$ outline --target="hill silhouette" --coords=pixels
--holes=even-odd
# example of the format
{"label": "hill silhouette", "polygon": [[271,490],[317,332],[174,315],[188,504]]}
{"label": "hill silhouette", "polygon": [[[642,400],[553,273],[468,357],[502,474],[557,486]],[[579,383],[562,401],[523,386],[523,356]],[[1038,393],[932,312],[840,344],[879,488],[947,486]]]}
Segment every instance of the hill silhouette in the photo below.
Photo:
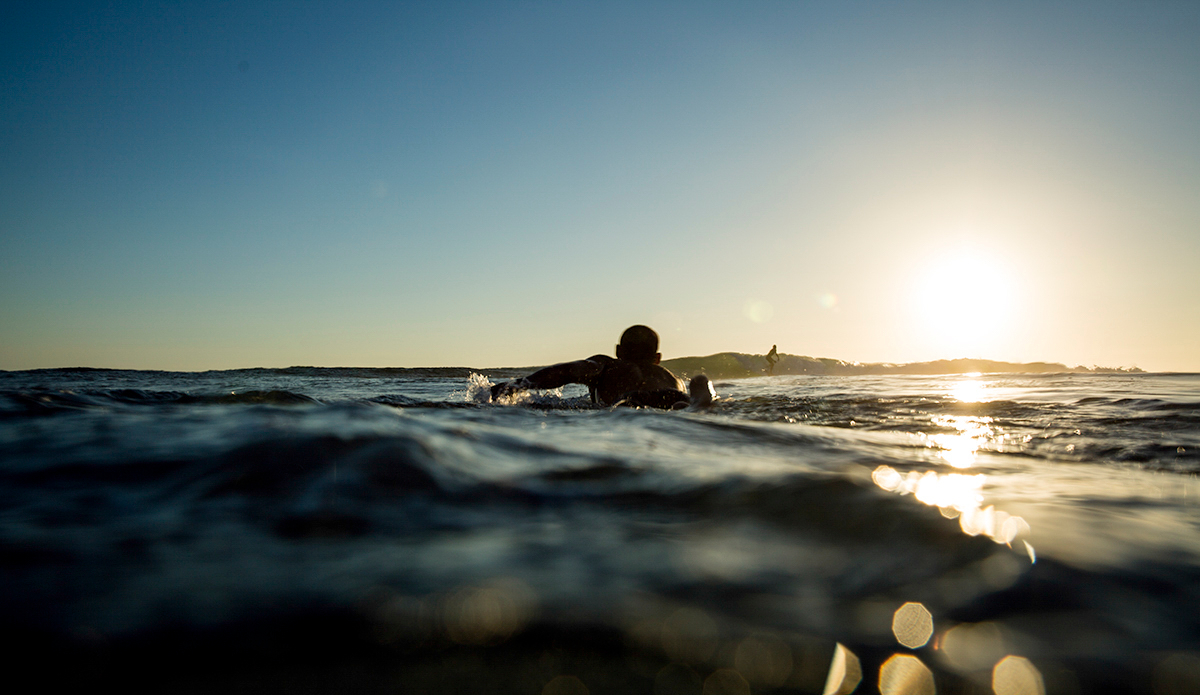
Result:
{"label": "hill silhouette", "polygon": [[[902,374],[925,375],[980,373],[1140,373],[1144,371],[1135,367],[1128,368],[1086,367],[1081,366],[1069,367],[1063,364],[1046,362],[1014,363],[992,360],[963,358],[899,364],[891,363],[861,363],[780,353],[773,372],[775,376],[808,374],[837,376]],[[724,352],[702,357],[683,357],[662,361],[663,366],[685,378],[704,372],[711,378],[743,378],[767,375],[765,356],[731,352]]]}

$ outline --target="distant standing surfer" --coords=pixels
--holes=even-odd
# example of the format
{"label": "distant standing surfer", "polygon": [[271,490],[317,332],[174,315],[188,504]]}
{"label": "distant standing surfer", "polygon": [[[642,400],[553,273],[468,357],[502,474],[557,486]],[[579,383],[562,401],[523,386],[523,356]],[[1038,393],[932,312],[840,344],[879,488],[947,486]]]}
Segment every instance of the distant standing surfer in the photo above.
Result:
{"label": "distant standing surfer", "polygon": [[773,345],[769,353],[765,356],[768,366],[768,375],[772,375],[774,367],[778,360],[777,346]]}
{"label": "distant standing surfer", "polygon": [[716,396],[708,376],[700,375],[693,378],[686,393],[682,380],[660,365],[661,355],[658,351],[659,338],[656,332],[644,325],[634,325],[624,331],[616,348],[616,358],[600,354],[581,360],[556,364],[539,370],[525,377],[494,385],[491,390],[493,400],[528,389],[555,389],[570,383],[587,385],[593,402],[604,405],[648,406],[667,409],[676,409],[690,406],[703,407],[709,405]]}

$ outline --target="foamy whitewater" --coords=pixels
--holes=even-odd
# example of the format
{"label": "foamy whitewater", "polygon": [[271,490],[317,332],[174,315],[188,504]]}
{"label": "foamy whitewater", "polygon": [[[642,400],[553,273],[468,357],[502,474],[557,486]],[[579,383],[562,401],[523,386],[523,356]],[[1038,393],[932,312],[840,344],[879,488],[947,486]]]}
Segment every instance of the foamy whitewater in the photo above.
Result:
{"label": "foamy whitewater", "polygon": [[981,693],[1200,693],[1200,375],[1072,374],[933,376],[792,376],[715,381],[720,400],[706,412],[594,408],[582,389],[529,395],[511,403],[489,403],[488,385],[524,373],[518,370],[292,368],[189,373],[94,370],[0,371],[0,617],[10,669],[38,662],[42,684],[157,692],[694,693],[808,692]]}

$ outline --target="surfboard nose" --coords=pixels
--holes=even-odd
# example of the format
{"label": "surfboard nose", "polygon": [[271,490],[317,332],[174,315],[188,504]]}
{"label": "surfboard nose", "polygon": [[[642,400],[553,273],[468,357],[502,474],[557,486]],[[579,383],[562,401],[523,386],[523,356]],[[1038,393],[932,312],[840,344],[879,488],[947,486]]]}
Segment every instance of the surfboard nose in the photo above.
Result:
{"label": "surfboard nose", "polygon": [[711,404],[716,397],[715,390],[709,378],[705,375],[701,374],[692,378],[689,384],[690,407],[705,407]]}

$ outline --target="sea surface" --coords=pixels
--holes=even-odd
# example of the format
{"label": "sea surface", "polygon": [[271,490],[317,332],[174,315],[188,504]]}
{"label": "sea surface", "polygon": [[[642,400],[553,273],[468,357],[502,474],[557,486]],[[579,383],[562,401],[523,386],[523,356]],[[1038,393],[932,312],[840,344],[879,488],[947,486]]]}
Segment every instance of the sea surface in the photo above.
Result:
{"label": "sea surface", "polygon": [[776,692],[999,693],[1200,693],[1200,374],[984,374],[941,376],[793,376],[716,380],[719,401],[703,412],[593,407],[580,387],[491,404],[487,387],[523,370],[289,368],[187,373],[82,369],[0,372],[0,624],[10,672],[34,664],[44,686],[117,686],[128,692],[648,693],[709,695]]}

